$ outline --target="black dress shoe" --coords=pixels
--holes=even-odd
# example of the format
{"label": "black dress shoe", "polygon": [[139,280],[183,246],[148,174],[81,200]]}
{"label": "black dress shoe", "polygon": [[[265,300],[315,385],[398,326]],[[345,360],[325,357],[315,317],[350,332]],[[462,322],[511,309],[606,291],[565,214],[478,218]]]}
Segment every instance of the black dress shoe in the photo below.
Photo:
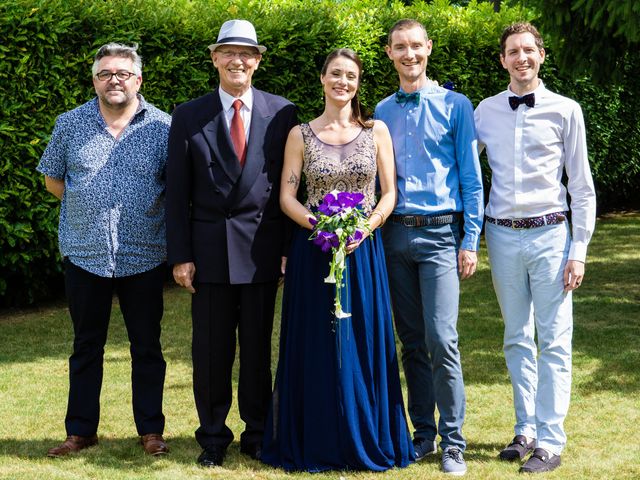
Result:
{"label": "black dress shoe", "polygon": [[516,435],[513,439],[510,444],[505,447],[499,454],[499,459],[508,461],[521,460],[534,450],[535,446],[535,439],[528,443],[527,442],[527,438],[523,435]]}
{"label": "black dress shoe", "polygon": [[261,443],[253,443],[251,444],[241,444],[240,451],[255,460],[260,460],[261,456]]}
{"label": "black dress shoe", "polygon": [[561,457],[558,455],[554,455],[550,457],[549,453],[544,449],[540,448],[536,448],[530,457],[520,469],[520,473],[541,473],[551,471],[557,468],[561,463]]}
{"label": "black dress shoe", "polygon": [[211,446],[204,449],[198,458],[197,463],[204,467],[209,467],[222,466],[224,458],[226,451],[223,447]]}

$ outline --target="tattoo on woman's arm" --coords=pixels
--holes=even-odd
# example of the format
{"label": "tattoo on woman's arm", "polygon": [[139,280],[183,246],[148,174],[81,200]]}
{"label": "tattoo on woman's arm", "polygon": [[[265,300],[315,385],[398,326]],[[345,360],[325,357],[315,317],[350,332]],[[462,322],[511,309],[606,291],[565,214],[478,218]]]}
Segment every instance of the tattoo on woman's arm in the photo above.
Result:
{"label": "tattoo on woman's arm", "polygon": [[298,188],[299,184],[299,178],[292,170],[292,173],[287,182],[287,184],[292,185],[296,188]]}

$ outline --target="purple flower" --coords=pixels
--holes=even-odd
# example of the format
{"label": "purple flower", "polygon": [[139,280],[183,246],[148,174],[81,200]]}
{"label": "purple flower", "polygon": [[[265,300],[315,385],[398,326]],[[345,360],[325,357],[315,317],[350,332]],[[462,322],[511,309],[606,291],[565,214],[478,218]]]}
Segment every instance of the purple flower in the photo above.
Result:
{"label": "purple flower", "polygon": [[342,210],[341,206],[337,204],[330,204],[323,202],[318,207],[318,211],[328,216],[332,216],[341,212]]}
{"label": "purple flower", "polygon": [[357,228],[353,235],[350,235],[347,239],[347,243],[356,242],[360,241],[363,237],[363,233],[362,230],[358,229]]}
{"label": "purple flower", "polygon": [[320,247],[323,252],[329,252],[332,247],[337,248],[340,244],[338,236],[334,233],[331,232],[319,231],[313,241],[314,244]]}
{"label": "purple flower", "polygon": [[357,192],[339,192],[337,198],[338,203],[344,208],[354,208],[361,203],[364,198],[364,194]]}
{"label": "purple flower", "polygon": [[332,191],[323,197],[323,200],[318,207],[318,210],[322,213],[328,216],[331,216],[335,214],[340,213],[342,209],[337,197]]}
{"label": "purple flower", "polygon": [[323,203],[330,204],[328,205],[336,204],[337,202],[337,196],[336,194],[340,192],[334,191],[327,193],[323,198]]}
{"label": "purple flower", "polygon": [[323,200],[318,207],[318,211],[328,216],[332,216],[336,214],[339,214],[344,210],[348,208],[354,208],[360,204],[364,198],[364,194],[357,192],[330,192],[323,197]]}

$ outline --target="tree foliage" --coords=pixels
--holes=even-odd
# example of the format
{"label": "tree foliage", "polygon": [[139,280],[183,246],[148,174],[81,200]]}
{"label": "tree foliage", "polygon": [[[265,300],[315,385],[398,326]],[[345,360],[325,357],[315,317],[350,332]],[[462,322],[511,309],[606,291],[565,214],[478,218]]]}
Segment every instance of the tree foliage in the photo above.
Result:
{"label": "tree foliage", "polygon": [[595,81],[602,83],[626,81],[624,66],[628,61],[638,61],[640,41],[640,1],[633,0],[529,0],[527,4],[536,6],[544,14],[540,16],[539,21],[544,30],[552,35],[561,47],[558,51],[558,62],[563,69],[574,74],[589,73]]}

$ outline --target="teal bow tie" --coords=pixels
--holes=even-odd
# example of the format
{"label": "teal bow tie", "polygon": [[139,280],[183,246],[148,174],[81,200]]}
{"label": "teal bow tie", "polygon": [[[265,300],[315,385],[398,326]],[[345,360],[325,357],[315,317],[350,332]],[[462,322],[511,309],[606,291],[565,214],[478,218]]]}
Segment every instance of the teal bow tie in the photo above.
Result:
{"label": "teal bow tie", "polygon": [[419,105],[420,96],[420,92],[417,91],[412,93],[407,94],[406,92],[398,91],[395,96],[396,96],[396,102],[405,105],[409,102],[413,102],[415,105]]}

